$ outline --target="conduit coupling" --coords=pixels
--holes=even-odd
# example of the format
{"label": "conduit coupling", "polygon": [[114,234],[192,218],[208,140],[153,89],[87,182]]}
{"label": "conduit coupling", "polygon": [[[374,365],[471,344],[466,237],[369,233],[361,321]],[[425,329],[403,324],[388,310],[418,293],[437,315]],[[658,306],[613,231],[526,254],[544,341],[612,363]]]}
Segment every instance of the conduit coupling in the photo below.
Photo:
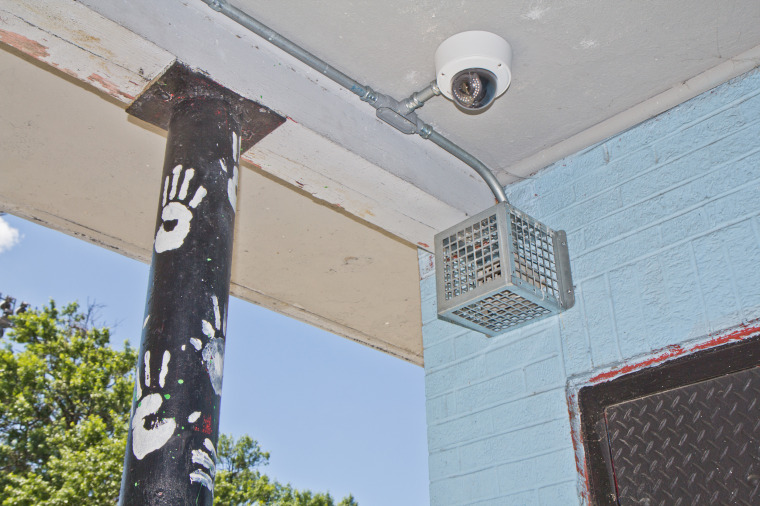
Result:
{"label": "conduit coupling", "polygon": [[360,84],[350,77],[260,22],[241,10],[231,5],[225,0],[202,0],[209,6],[254,33],[260,36],[284,51],[358,96],[363,101],[368,103],[375,108],[377,117],[405,134],[417,134],[429,140],[471,167],[482,177],[493,193],[498,202],[508,202],[503,188],[489,168],[475,157],[437,132],[429,125],[420,120],[414,111],[422,106],[428,100],[442,93],[435,82],[401,102],[387,95],[375,92],[372,88]]}
{"label": "conduit coupling", "polygon": [[435,80],[430,83],[430,85],[419,92],[414,93],[412,96],[402,102],[407,109],[409,113],[423,106],[426,101],[436,96],[441,95],[441,92]]}

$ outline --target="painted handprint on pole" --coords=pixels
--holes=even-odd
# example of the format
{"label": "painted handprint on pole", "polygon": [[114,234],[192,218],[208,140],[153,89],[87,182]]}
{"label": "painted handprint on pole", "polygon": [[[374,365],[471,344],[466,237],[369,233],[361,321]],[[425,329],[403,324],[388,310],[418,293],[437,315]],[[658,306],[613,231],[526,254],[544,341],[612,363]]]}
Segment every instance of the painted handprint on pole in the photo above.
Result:
{"label": "painted handprint on pole", "polygon": [[190,184],[195,174],[194,169],[190,168],[185,171],[180,184],[180,180],[183,170],[182,165],[175,165],[171,176],[166,176],[163,188],[161,220],[156,236],[154,245],[156,253],[160,253],[176,249],[182,245],[190,230],[193,214],[191,210],[197,207],[206,195],[206,189],[202,186],[198,187],[190,201],[185,204]]}
{"label": "painted handprint on pole", "polygon": [[221,396],[222,390],[222,385],[224,354],[225,343],[224,338],[226,322],[226,314],[222,317],[219,305],[218,299],[215,295],[210,298],[212,298],[214,318],[214,325],[206,320],[202,320],[202,332],[208,339],[204,347],[201,340],[197,338],[191,338],[190,342],[196,350],[201,352],[203,363],[208,373],[211,384],[216,394]]}
{"label": "painted handprint on pole", "polygon": [[[132,449],[135,456],[138,460],[142,460],[148,454],[163,447],[174,433],[177,425],[174,418],[160,418],[157,414],[163,403],[164,399],[160,393],[153,393],[143,396],[140,374],[136,378],[136,392],[137,404],[132,419]],[[157,383],[159,388],[164,388],[171,355],[169,351],[164,351],[161,366]],[[150,366],[150,351],[146,351],[144,357],[144,386],[149,389],[152,385]]]}
{"label": "painted handprint on pole", "polygon": [[[237,191],[239,179],[239,173],[238,169],[240,149],[240,139],[234,131],[232,134],[233,163],[233,167],[231,176],[227,182],[227,191],[228,199],[232,208],[233,212],[236,212],[237,200]],[[224,172],[229,174],[228,168],[224,159],[220,159],[219,162],[221,167]]]}
{"label": "painted handprint on pole", "polygon": [[189,478],[192,483],[198,482],[213,492],[217,458],[216,450],[211,440],[206,438],[203,443],[205,449],[200,449],[192,450],[192,462],[199,465],[201,468],[197,469],[190,473]]}

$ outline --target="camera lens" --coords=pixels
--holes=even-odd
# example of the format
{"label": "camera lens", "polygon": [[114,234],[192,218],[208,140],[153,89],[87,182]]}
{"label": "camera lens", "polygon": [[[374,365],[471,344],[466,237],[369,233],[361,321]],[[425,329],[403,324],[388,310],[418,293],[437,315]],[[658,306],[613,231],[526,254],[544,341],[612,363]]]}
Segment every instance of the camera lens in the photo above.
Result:
{"label": "camera lens", "polygon": [[472,111],[482,109],[488,106],[495,98],[496,78],[494,74],[484,69],[473,68],[464,70],[456,74],[451,82],[452,88],[452,93],[455,103],[464,110]]}

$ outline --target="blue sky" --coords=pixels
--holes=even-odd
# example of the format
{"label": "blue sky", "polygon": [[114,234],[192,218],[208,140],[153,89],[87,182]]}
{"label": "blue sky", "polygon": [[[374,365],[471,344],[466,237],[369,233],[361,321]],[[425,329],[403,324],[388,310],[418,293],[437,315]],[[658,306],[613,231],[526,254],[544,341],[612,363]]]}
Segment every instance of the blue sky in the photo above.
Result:
{"label": "blue sky", "polygon": [[[232,297],[229,310],[220,431],[238,436],[248,432],[271,454],[270,465],[262,470],[277,480],[317,491],[328,491],[338,499],[352,492],[362,506],[416,506],[429,504],[423,369],[316,328]],[[72,301],[101,303],[100,315],[102,323],[114,327],[112,343],[128,342],[138,348],[148,281],[148,266],[104,249],[10,215],[0,216],[0,292],[40,307],[52,298],[60,304]]]}

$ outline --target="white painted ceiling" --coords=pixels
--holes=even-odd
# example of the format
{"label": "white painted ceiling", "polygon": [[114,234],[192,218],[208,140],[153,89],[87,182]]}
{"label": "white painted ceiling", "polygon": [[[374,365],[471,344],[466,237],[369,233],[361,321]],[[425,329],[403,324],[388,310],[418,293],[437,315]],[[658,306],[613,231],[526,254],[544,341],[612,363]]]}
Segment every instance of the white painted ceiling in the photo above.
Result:
{"label": "white painted ceiling", "polygon": [[400,100],[425,86],[436,76],[432,57],[438,45],[450,35],[467,30],[487,30],[506,38],[513,47],[513,80],[510,89],[483,114],[470,116],[457,111],[452,103],[440,96],[425,105],[418,115],[504,176],[510,170],[524,176],[538,167],[520,162],[760,44],[760,0],[528,0],[514,1],[492,0],[435,0],[367,2],[348,0],[320,2],[233,0],[233,4],[363,83]]}

